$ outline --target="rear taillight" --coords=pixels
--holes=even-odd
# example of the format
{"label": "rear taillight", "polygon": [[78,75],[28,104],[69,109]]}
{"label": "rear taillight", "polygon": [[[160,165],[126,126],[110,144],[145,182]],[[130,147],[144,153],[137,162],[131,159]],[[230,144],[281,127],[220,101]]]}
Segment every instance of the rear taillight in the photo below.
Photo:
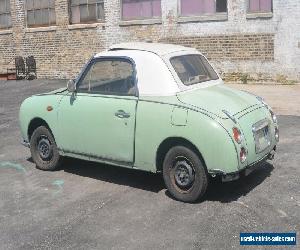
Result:
{"label": "rear taillight", "polygon": [[235,126],[232,130],[233,132],[233,136],[235,141],[239,144],[242,142],[242,136],[240,130],[236,127]]}
{"label": "rear taillight", "polygon": [[240,151],[240,159],[241,163],[244,163],[246,160],[247,156],[247,152],[245,148],[243,146]]}

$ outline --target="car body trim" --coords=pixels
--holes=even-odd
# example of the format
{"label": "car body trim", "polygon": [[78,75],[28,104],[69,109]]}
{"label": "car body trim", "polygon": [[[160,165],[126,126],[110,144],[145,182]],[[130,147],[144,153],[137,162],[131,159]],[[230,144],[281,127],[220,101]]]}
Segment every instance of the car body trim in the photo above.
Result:
{"label": "car body trim", "polygon": [[62,148],[58,148],[58,151],[63,153],[65,155],[71,154],[72,155],[82,156],[86,158],[89,158],[89,160],[95,160],[98,162],[110,164],[118,166],[120,166],[132,168],[133,166],[132,162],[128,162],[120,161],[103,157],[98,156],[84,153],[80,152],[65,150],[60,149]]}
{"label": "car body trim", "polygon": [[26,147],[29,148],[30,148],[30,144],[27,140],[23,140],[22,142],[21,140],[21,144]]}

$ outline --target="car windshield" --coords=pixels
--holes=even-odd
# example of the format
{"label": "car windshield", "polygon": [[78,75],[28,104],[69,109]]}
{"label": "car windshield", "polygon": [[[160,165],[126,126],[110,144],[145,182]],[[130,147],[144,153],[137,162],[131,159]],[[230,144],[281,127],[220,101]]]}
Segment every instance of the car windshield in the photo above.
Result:
{"label": "car windshield", "polygon": [[191,85],[211,80],[217,80],[218,76],[212,67],[208,62],[204,56],[197,54],[192,54],[190,55],[183,55],[174,57],[170,59],[170,61],[178,76],[184,85]]}

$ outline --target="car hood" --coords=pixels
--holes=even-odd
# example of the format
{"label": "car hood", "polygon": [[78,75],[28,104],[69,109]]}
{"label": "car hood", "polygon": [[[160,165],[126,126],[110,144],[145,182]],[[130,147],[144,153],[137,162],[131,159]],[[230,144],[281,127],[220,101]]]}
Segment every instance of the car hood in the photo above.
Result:
{"label": "car hood", "polygon": [[214,114],[222,118],[228,118],[223,111],[224,110],[235,116],[238,113],[256,105],[260,105],[261,103],[256,97],[256,96],[249,93],[231,88],[223,84],[218,84],[220,85],[216,85],[204,88],[198,88],[198,89],[181,92],[176,95],[179,101],[194,108],[198,108]]}

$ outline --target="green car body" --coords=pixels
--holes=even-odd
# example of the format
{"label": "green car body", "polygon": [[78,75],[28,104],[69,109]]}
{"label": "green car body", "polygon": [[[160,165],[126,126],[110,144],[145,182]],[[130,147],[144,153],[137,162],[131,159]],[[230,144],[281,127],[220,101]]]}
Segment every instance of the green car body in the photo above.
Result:
{"label": "green car body", "polygon": [[[60,155],[105,163],[152,172],[161,172],[164,158],[169,148],[178,144],[188,145],[195,150],[203,162],[208,173],[214,176],[220,174],[226,181],[226,177],[233,175],[265,159],[272,154],[278,141],[278,126],[274,115],[270,109],[262,100],[251,94],[229,88],[219,78],[215,83],[204,88],[193,88],[166,95],[150,95],[137,93],[133,95],[115,95],[99,93],[91,93],[61,89],[48,93],[32,96],[23,102],[20,109],[20,123],[21,131],[25,144],[29,144],[33,131],[39,126],[44,125],[49,128],[56,142]],[[262,121],[268,126],[268,143],[262,151],[258,151],[254,133],[255,123],[259,125]],[[233,134],[233,128],[237,128],[241,133],[241,142],[236,141]],[[240,153],[242,148],[245,149],[246,159],[241,160]],[[156,51],[143,51],[139,53],[152,53],[158,58],[160,54]],[[128,56],[126,50],[111,51]],[[126,111],[130,116],[123,116],[118,111]],[[88,69],[88,64],[81,74],[81,77]],[[194,53],[187,49],[185,53]],[[76,82],[81,81],[79,76]],[[100,57],[105,58],[105,54]],[[136,66],[139,61],[135,61]],[[136,67],[136,72],[140,68]]]}

